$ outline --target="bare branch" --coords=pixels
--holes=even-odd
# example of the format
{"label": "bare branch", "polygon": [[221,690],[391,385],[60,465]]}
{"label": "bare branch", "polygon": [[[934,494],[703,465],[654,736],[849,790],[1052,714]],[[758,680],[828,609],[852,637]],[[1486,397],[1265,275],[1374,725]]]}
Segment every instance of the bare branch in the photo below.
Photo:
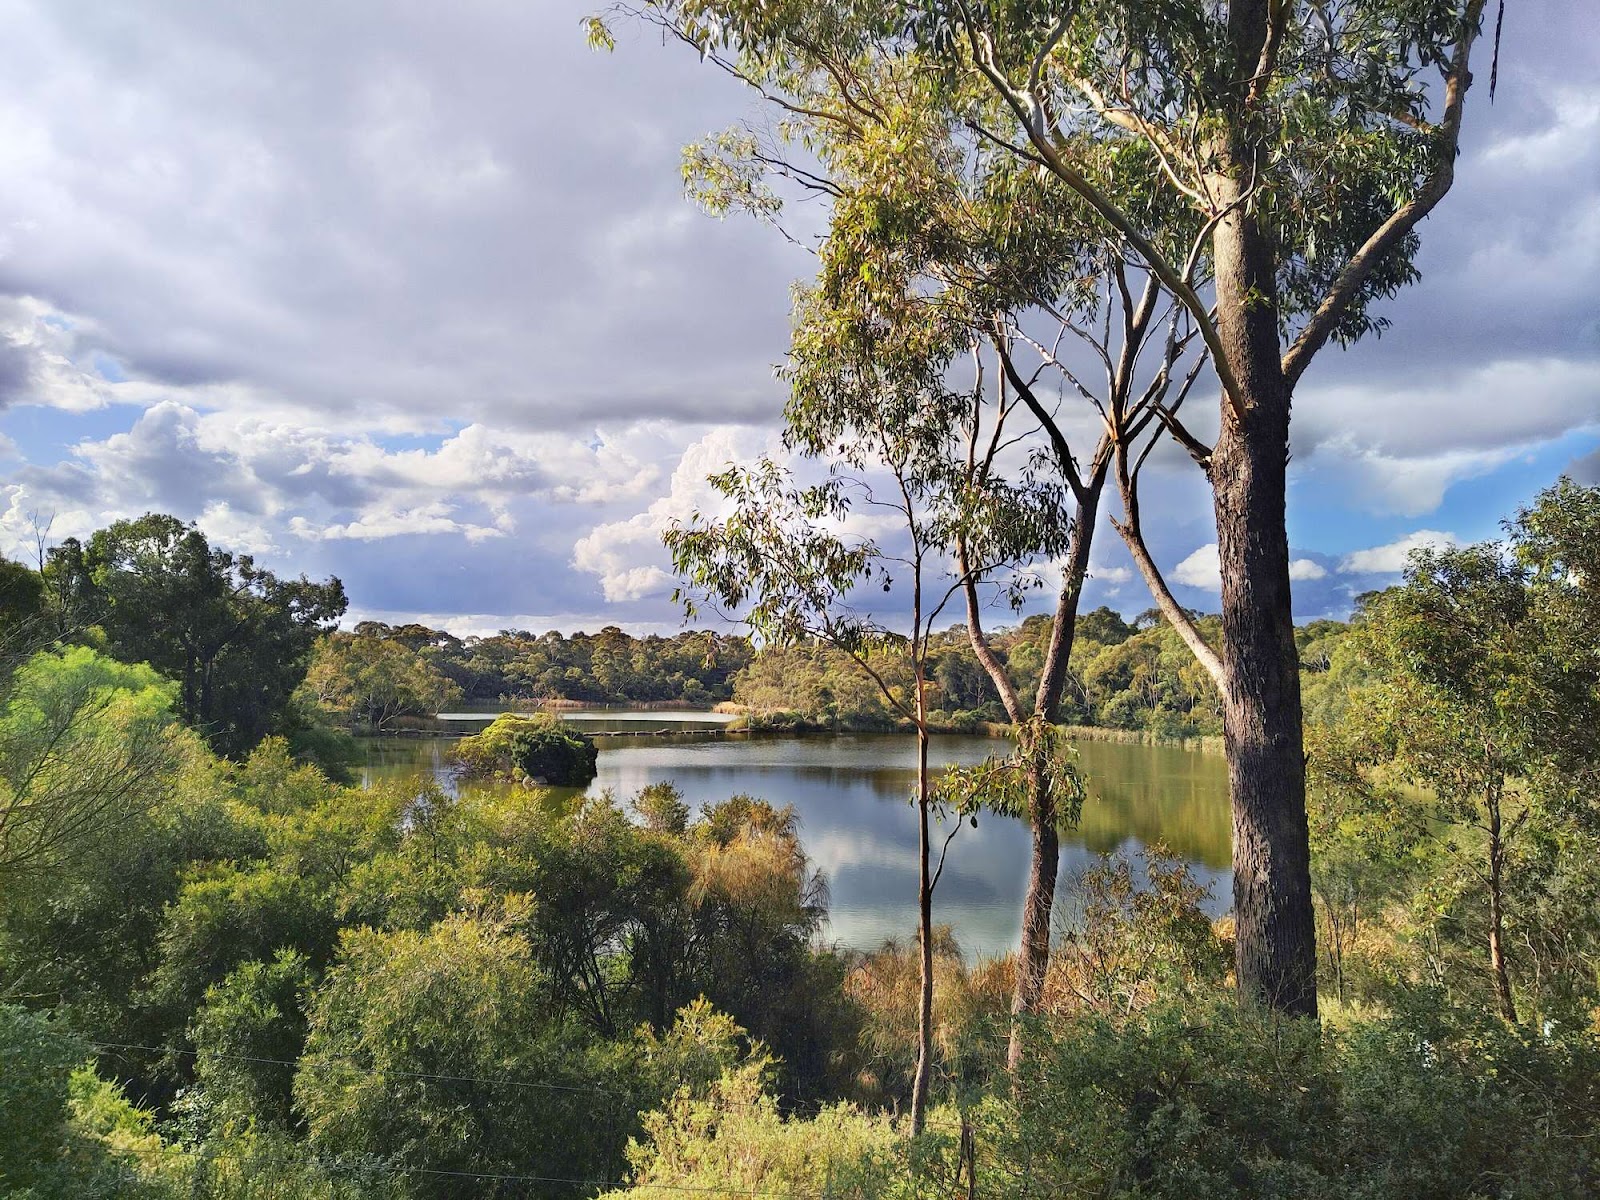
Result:
{"label": "bare branch", "polygon": [[1016,370],[1009,354],[998,341],[996,346],[1006,377],[1046,432],[1059,466],[1075,496],[1081,501],[1084,494],[1084,486],[1068,442],[1053,418]]}
{"label": "bare branch", "polygon": [[1118,483],[1125,515],[1122,521],[1112,518],[1112,523],[1122,537],[1160,610],[1212,679],[1220,694],[1226,698],[1228,693],[1223,665],[1217,653],[1203,638],[1188,613],[1178,604],[1148,548],[1143,535],[1136,482],[1129,468],[1126,443],[1120,443],[1117,449],[1116,459]]}

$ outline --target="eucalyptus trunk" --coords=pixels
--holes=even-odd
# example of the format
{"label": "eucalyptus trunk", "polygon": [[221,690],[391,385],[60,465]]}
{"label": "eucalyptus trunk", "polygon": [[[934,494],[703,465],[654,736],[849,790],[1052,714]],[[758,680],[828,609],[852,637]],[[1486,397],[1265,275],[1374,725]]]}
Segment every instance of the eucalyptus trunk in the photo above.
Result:
{"label": "eucalyptus trunk", "polygon": [[1013,1020],[1007,1048],[1007,1069],[1015,1073],[1022,1056],[1022,1022],[1016,1018],[1038,1012],[1049,962],[1053,905],[1059,874],[1060,842],[1053,799],[1037,766],[1030,766],[1028,773],[1031,814],[1031,850],[1028,881],[1024,901],[1021,940],[1014,984],[1012,1006]]}
{"label": "eucalyptus trunk", "polygon": [[[1221,431],[1210,463],[1221,575],[1223,720],[1232,812],[1236,975],[1241,1000],[1293,1016],[1317,1015],[1315,927],[1311,890],[1299,662],[1294,635],[1285,511],[1292,387],[1281,366],[1273,251],[1246,204],[1241,202],[1219,225],[1213,238],[1218,334],[1238,385],[1234,398],[1224,398]],[[1242,200],[1240,181],[1225,174],[1214,179],[1221,204]]]}
{"label": "eucalyptus trunk", "polygon": [[1490,793],[1489,815],[1489,955],[1496,999],[1502,1018],[1516,1024],[1518,1016],[1512,992],[1504,946],[1504,841],[1500,790],[1498,786]]}
{"label": "eucalyptus trunk", "polygon": [[[1019,744],[1019,751],[1029,763],[1026,776],[1031,839],[1029,873],[1023,906],[1021,940],[1013,986],[1012,1021],[1007,1050],[1007,1069],[1014,1073],[1021,1060],[1023,1024],[1020,1018],[1039,1011],[1050,958],[1054,898],[1058,887],[1060,855],[1059,818],[1046,768],[1031,746]],[[1058,720],[1062,694],[1075,636],[1076,622],[1098,511],[1098,498],[1105,476],[1103,466],[1094,472],[1078,502],[1050,642],[1032,712],[1037,721],[1052,725]],[[985,665],[1003,674],[1005,668],[990,656]],[[1012,718],[1020,724],[1021,712],[1012,712]]]}
{"label": "eucalyptus trunk", "polygon": [[919,943],[920,965],[918,1017],[918,1052],[912,1088],[911,1107],[912,1132],[919,1135],[924,1129],[932,1066],[933,973],[932,902],[933,887],[930,868],[929,738],[920,674],[917,680],[919,690],[917,739],[918,759],[917,799],[919,819]]}

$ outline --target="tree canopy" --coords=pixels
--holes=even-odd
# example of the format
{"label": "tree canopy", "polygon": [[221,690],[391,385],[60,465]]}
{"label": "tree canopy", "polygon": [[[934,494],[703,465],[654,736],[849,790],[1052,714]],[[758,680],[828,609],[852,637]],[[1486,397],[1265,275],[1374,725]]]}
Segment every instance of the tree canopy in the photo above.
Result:
{"label": "tree canopy", "polygon": [[176,705],[179,715],[225,754],[245,753],[269,733],[282,730],[290,696],[301,681],[314,644],[342,616],[347,604],[340,580],[281,579],[246,556],[212,548],[202,531],[167,515],[151,514],[118,522],[94,534],[84,546],[71,539],[51,551],[47,569],[59,593],[71,597],[76,624],[101,628],[108,651],[125,662],[146,662],[177,684]]}

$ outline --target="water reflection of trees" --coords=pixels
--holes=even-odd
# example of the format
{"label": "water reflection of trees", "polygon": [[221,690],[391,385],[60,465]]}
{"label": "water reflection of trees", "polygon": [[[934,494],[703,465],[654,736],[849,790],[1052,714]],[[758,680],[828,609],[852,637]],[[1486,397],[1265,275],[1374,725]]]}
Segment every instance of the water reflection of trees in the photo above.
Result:
{"label": "water reflection of trees", "polygon": [[[915,780],[913,739],[897,735],[709,738],[691,733],[601,739],[600,773],[593,790],[612,788],[623,798],[656,781],[674,781],[694,809],[742,792],[796,808],[806,849],[828,875],[833,894],[833,936],[853,942],[910,930],[915,876],[915,813],[909,802]],[[1063,847],[1063,885],[1096,854],[1163,842],[1213,884],[1220,905],[1226,904],[1229,837],[1225,762],[1218,756],[1163,746],[1086,742],[1078,749],[1091,791],[1079,828]],[[1017,821],[991,816],[959,834],[941,890],[944,910],[968,951],[997,952],[1014,939],[1027,851],[1027,830]],[[367,776],[373,782],[419,776],[447,776],[447,739],[371,740]],[[935,763],[976,763],[996,748],[993,738],[948,736],[934,740]],[[465,791],[486,785],[462,784]]]}

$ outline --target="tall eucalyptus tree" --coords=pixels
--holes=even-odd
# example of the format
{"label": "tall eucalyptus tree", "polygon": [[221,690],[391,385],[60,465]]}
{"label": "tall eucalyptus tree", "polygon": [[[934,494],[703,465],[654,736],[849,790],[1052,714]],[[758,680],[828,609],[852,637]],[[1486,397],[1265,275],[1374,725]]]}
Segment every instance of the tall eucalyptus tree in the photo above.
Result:
{"label": "tall eucalyptus tree", "polygon": [[[1063,196],[1087,206],[1187,313],[1221,383],[1220,434],[1214,447],[1180,436],[1211,479],[1222,573],[1223,648],[1209,668],[1221,679],[1233,814],[1237,976],[1242,999],[1294,1014],[1315,1015],[1317,1005],[1298,664],[1293,635],[1285,504],[1291,395],[1314,356],[1331,341],[1346,344],[1385,324],[1374,305],[1416,279],[1417,226],[1449,192],[1485,0],[909,0],[645,0],[642,11],[773,100],[810,150],[822,125],[843,129],[892,158],[902,147],[873,135],[886,98],[859,84],[888,62],[925,81],[941,111],[1053,182]],[[831,82],[832,102],[817,108],[812,99]]]}

